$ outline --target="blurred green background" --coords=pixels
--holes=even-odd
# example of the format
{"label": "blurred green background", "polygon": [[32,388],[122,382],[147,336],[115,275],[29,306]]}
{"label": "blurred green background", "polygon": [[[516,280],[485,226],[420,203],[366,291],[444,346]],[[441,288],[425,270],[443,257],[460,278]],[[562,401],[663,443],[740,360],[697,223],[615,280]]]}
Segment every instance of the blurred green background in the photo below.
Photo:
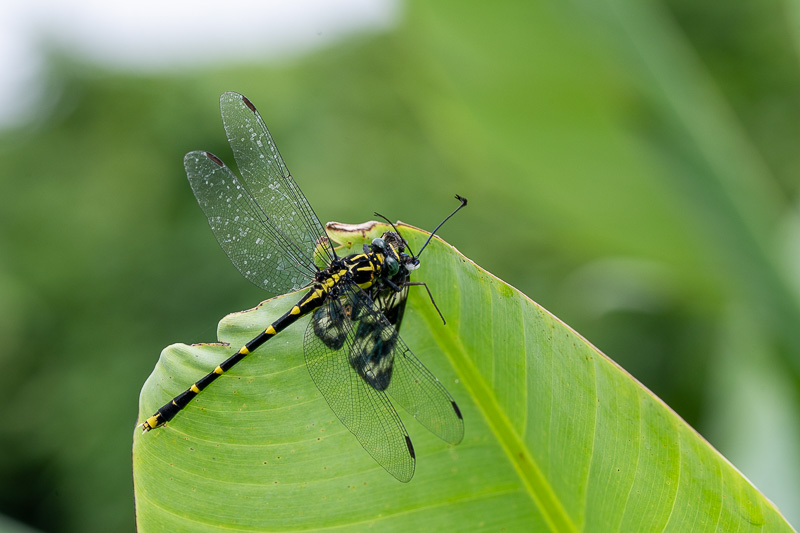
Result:
{"label": "blurred green background", "polygon": [[[800,524],[800,438],[798,380],[800,373],[800,218],[797,203],[800,168],[799,3],[767,0],[722,3],[685,1],[462,2],[417,0],[397,4],[396,20],[389,27],[351,33],[318,50],[265,61],[209,60],[204,66],[146,74],[100,65],[50,45],[38,112],[25,122],[0,132],[0,332],[2,347],[0,453],[0,530],[29,526],[51,532],[134,530],[130,451],[139,391],[163,347],[174,342],[213,341],[218,320],[226,313],[251,307],[266,297],[238,274],[219,249],[186,181],[181,159],[187,151],[206,148],[232,163],[217,107],[219,93],[231,89],[247,95],[261,111],[287,162],[322,221],[363,222],[375,211],[429,230],[454,206],[453,193],[469,197],[470,206],[443,230],[442,237],[485,268],[527,294],[577,330],[668,403],[776,503],[791,522]],[[260,21],[244,12],[240,31],[257,32]],[[223,46],[223,32],[206,36]],[[208,4],[207,16],[226,6]]]}

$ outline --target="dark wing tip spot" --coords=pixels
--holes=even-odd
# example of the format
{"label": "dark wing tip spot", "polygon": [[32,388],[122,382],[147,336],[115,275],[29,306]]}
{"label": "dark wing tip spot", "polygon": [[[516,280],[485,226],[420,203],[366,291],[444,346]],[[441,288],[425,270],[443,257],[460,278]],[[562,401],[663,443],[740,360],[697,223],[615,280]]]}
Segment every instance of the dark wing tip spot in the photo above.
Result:
{"label": "dark wing tip spot", "polygon": [[412,442],[411,441],[409,436],[405,436],[406,444],[410,455],[412,459],[415,459],[415,453]]}
{"label": "dark wing tip spot", "polygon": [[217,157],[213,154],[209,152],[205,152],[205,155],[215,163],[219,166],[222,167],[224,166],[224,163]]}
{"label": "dark wing tip spot", "polygon": [[459,408],[455,402],[456,401],[452,401],[451,403],[454,410],[459,419],[463,419],[462,415]]}
{"label": "dark wing tip spot", "polygon": [[245,105],[253,112],[257,112],[256,108],[251,102],[248,98],[242,95],[242,100]]}

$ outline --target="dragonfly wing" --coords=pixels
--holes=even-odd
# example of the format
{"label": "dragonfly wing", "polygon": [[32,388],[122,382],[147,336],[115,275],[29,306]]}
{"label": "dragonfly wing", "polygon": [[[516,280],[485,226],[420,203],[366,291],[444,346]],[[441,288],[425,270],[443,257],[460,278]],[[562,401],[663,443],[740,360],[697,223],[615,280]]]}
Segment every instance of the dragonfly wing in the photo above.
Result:
{"label": "dragonfly wing", "polygon": [[394,350],[392,377],[386,391],[392,399],[433,433],[449,444],[459,444],[464,437],[464,425],[461,413],[454,399],[439,381],[412,352],[398,335]]}
{"label": "dragonfly wing", "polygon": [[379,310],[395,328],[398,332],[400,329],[408,295],[408,286],[403,285],[399,292],[389,288],[385,288],[369,293],[376,306]]}
{"label": "dragonfly wing", "polygon": [[407,482],[413,477],[415,466],[415,456],[409,436],[391,402],[384,391],[376,389],[361,377],[351,362],[357,328],[353,322],[365,300],[371,301],[356,285],[343,286],[338,297],[330,297],[313,315],[305,335],[304,349],[308,370],[313,380],[333,411],[341,421],[355,436],[364,449],[384,468],[400,481]]}
{"label": "dragonfly wing", "polygon": [[234,92],[225,92],[220,99],[220,107],[225,130],[244,183],[255,201],[276,230],[276,235],[281,237],[281,245],[292,245],[302,254],[320,266],[326,266],[336,257],[323,226],[288,170],[266,125],[253,104],[246,97]]}
{"label": "dragonfly wing", "polygon": [[281,234],[264,214],[256,201],[231,170],[214,155],[202,151],[187,153],[184,163],[188,179],[199,204],[208,219],[211,228],[220,245],[237,269],[252,283],[274,294],[280,294],[304,287],[313,277],[316,269],[304,254],[285,244]]}
{"label": "dragonfly wing", "polygon": [[[387,294],[381,292],[376,303],[365,296],[360,306],[356,338],[354,345],[360,358],[360,374],[375,387],[385,391],[392,399],[433,433],[448,443],[457,444],[463,439],[464,425],[460,410],[452,397],[439,381],[410,350],[399,335],[391,320],[381,313],[380,306]],[[386,307],[389,316],[396,317],[395,324],[400,324],[405,303],[401,291],[386,301],[392,304]]]}

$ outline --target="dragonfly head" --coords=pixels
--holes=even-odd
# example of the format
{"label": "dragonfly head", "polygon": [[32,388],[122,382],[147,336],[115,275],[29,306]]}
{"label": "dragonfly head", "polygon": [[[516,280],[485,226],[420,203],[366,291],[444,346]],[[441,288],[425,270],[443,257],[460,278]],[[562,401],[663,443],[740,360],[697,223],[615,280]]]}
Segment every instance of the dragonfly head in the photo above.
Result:
{"label": "dragonfly head", "polygon": [[407,277],[409,272],[419,267],[419,260],[406,253],[407,243],[397,232],[386,232],[379,238],[373,239],[371,247],[374,252],[378,252],[384,254],[384,266],[389,278],[395,278],[398,276]]}
{"label": "dragonfly head", "polygon": [[[394,231],[384,233],[382,237],[372,240],[371,251],[383,253],[385,260],[385,267],[390,278],[399,279],[406,283],[409,273],[420,266],[419,257],[438,229],[457,212],[467,205],[467,199],[458,195],[454,196],[461,204],[433,230],[417,254],[410,255],[404,252],[408,247],[407,241],[400,236],[399,231],[390,220],[376,212],[375,215],[381,217],[391,225]],[[367,253],[369,247],[365,244],[364,248]]]}

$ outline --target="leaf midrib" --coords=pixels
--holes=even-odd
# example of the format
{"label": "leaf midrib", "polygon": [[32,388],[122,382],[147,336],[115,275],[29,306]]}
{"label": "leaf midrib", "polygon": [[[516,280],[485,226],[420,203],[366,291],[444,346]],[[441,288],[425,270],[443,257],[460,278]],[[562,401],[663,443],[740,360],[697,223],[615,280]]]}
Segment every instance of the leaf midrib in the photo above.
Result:
{"label": "leaf midrib", "polygon": [[[460,337],[452,333],[454,328],[440,328],[438,334],[433,336],[437,344],[455,370],[460,379],[468,390],[476,406],[491,429],[523,484],[530,497],[541,512],[543,518],[553,531],[577,531],[575,524],[571,521],[559,499],[547,481],[538,465],[528,451],[523,441],[513,427],[489,386],[468,356]],[[429,306],[420,306],[417,310],[427,324],[431,325],[439,322],[439,315],[434,315]],[[494,278],[491,274],[467,260],[487,277]]]}

